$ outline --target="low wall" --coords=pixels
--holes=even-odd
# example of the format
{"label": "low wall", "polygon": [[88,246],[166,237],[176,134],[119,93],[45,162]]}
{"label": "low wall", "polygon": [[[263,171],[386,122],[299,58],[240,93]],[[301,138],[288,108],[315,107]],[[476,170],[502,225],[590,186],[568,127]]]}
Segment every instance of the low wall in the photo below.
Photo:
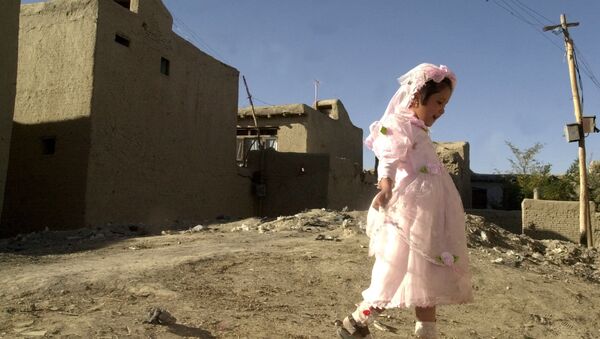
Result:
{"label": "low wall", "polygon": [[287,153],[267,150],[262,152],[256,151],[249,152],[248,167],[251,174],[251,183],[253,187],[253,196],[255,207],[255,214],[261,216],[274,216],[295,214],[305,209],[327,207],[327,195],[329,175],[329,155],[323,154]]}
{"label": "low wall", "polygon": [[510,232],[517,234],[522,234],[522,212],[518,210],[505,210],[483,209],[467,209],[466,213],[483,217],[487,221],[493,223],[498,226]]}
{"label": "low wall", "polygon": [[[524,199],[522,203],[522,225],[523,233],[537,239],[555,239],[566,240],[579,243],[579,202],[569,201],[538,200],[530,199]],[[594,203],[590,201],[590,210],[592,225],[594,242],[598,247],[600,232],[600,214],[596,212]]]}
{"label": "low wall", "polygon": [[361,210],[366,210],[377,192],[376,185],[376,179],[373,173],[363,171],[360,165],[346,158],[331,157],[327,154],[289,153],[267,150],[262,152],[254,151],[250,152],[245,176],[250,177],[250,183],[253,187],[253,196],[256,216],[274,216],[294,214],[306,209],[319,208]]}
{"label": "low wall", "polygon": [[376,183],[376,179],[373,173],[363,171],[362,167],[358,164],[349,159],[345,158],[332,157],[330,160],[330,167],[327,208],[340,210],[346,207],[351,210],[367,210],[373,198],[377,192]]}

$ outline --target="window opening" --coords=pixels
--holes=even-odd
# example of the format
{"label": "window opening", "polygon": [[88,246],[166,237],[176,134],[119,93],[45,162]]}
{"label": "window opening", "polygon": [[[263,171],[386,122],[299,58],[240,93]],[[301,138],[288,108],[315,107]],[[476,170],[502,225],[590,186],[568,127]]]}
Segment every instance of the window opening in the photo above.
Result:
{"label": "window opening", "polygon": [[[240,136],[246,136],[257,135],[257,132],[255,128],[241,128],[237,129],[237,135]],[[272,136],[276,136],[277,134],[277,128],[260,128],[260,132],[261,136],[266,136],[264,135]]]}
{"label": "window opening", "polygon": [[131,8],[131,0],[114,0],[115,2],[124,7],[128,9],[129,11]]}
{"label": "window opening", "polygon": [[170,61],[167,59],[163,57],[161,57],[161,67],[160,69],[161,73],[168,76],[170,73]]}
{"label": "window opening", "polygon": [[[237,130],[236,160],[240,166],[244,166],[248,153],[254,150],[259,150],[259,144],[256,137],[257,133],[256,129],[252,128],[241,128]],[[264,149],[271,149],[277,151],[278,147],[277,128],[260,128],[260,142],[264,147]]]}
{"label": "window opening", "polygon": [[51,155],[55,154],[56,141],[56,137],[43,137],[41,141],[42,141],[42,154],[45,155]]}
{"label": "window opening", "polygon": [[122,35],[118,34],[116,34],[115,37],[115,42],[116,42],[124,46],[129,47],[130,43],[130,40],[126,37]]}

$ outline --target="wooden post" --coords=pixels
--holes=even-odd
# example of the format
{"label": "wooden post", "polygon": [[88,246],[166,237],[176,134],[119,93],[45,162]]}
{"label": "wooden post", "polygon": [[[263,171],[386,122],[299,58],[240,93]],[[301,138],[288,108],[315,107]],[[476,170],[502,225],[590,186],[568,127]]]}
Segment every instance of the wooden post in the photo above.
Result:
{"label": "wooden post", "polygon": [[580,135],[578,151],[579,161],[580,187],[580,212],[579,217],[580,225],[579,229],[580,235],[580,244],[585,245],[589,248],[593,247],[592,233],[589,206],[588,187],[586,161],[585,136],[583,132],[581,105],[577,81],[573,41],[570,37],[567,27],[579,25],[576,23],[567,23],[565,14],[561,14],[560,18],[562,31],[564,36],[568,63],[574,110],[576,121],[579,126],[579,135]]}

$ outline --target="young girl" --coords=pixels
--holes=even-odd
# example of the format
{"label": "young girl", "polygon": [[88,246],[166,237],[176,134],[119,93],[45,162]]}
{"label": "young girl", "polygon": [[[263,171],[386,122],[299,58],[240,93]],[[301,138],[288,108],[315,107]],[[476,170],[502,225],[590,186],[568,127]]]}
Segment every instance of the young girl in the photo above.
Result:
{"label": "young girl", "polygon": [[449,175],[438,158],[428,130],[442,115],[456,85],[455,75],[446,67],[422,63],[399,78],[400,88],[392,98],[381,120],[370,125],[370,134],[365,143],[379,159],[378,174],[380,192],[374,198],[367,219],[367,233],[370,238],[369,255],[375,255],[370,287],[362,292],[363,300],[355,311],[343,320],[337,331],[341,338],[370,338],[368,325],[379,312],[391,307],[415,308],[417,320],[415,330],[416,337],[426,339],[437,338],[436,319],[436,305],[466,303],[472,301],[471,276],[469,270],[465,231],[465,217],[460,197]]}

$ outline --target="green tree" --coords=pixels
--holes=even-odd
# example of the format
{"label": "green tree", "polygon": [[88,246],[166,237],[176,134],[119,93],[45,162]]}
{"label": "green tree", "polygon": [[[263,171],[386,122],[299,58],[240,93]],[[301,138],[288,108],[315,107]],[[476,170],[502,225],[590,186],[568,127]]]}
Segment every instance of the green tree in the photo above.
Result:
{"label": "green tree", "polygon": [[[588,185],[589,199],[595,203],[596,205],[600,205],[600,169],[591,166],[588,169],[588,178],[587,176]],[[566,172],[564,178],[569,184],[571,191],[571,198],[568,200],[579,200],[579,184],[580,180],[579,173],[579,163],[578,159],[575,159]]]}
{"label": "green tree", "polygon": [[504,141],[513,153],[514,159],[508,158],[508,160],[511,165],[513,174],[523,174],[521,175],[544,173],[549,173],[552,165],[542,163],[537,160],[536,157],[543,148],[543,144],[536,142],[532,147],[522,150],[517,147],[509,141]]}
{"label": "green tree", "polygon": [[539,142],[528,148],[521,149],[510,142],[506,141],[507,146],[510,148],[514,158],[507,158],[510,164],[512,173],[516,175],[516,194],[519,201],[525,198],[532,198],[534,189],[537,188],[542,198],[549,200],[572,200],[572,186],[571,182],[560,177],[549,174],[551,170],[551,165],[537,160],[537,157],[543,148],[543,144]]}

